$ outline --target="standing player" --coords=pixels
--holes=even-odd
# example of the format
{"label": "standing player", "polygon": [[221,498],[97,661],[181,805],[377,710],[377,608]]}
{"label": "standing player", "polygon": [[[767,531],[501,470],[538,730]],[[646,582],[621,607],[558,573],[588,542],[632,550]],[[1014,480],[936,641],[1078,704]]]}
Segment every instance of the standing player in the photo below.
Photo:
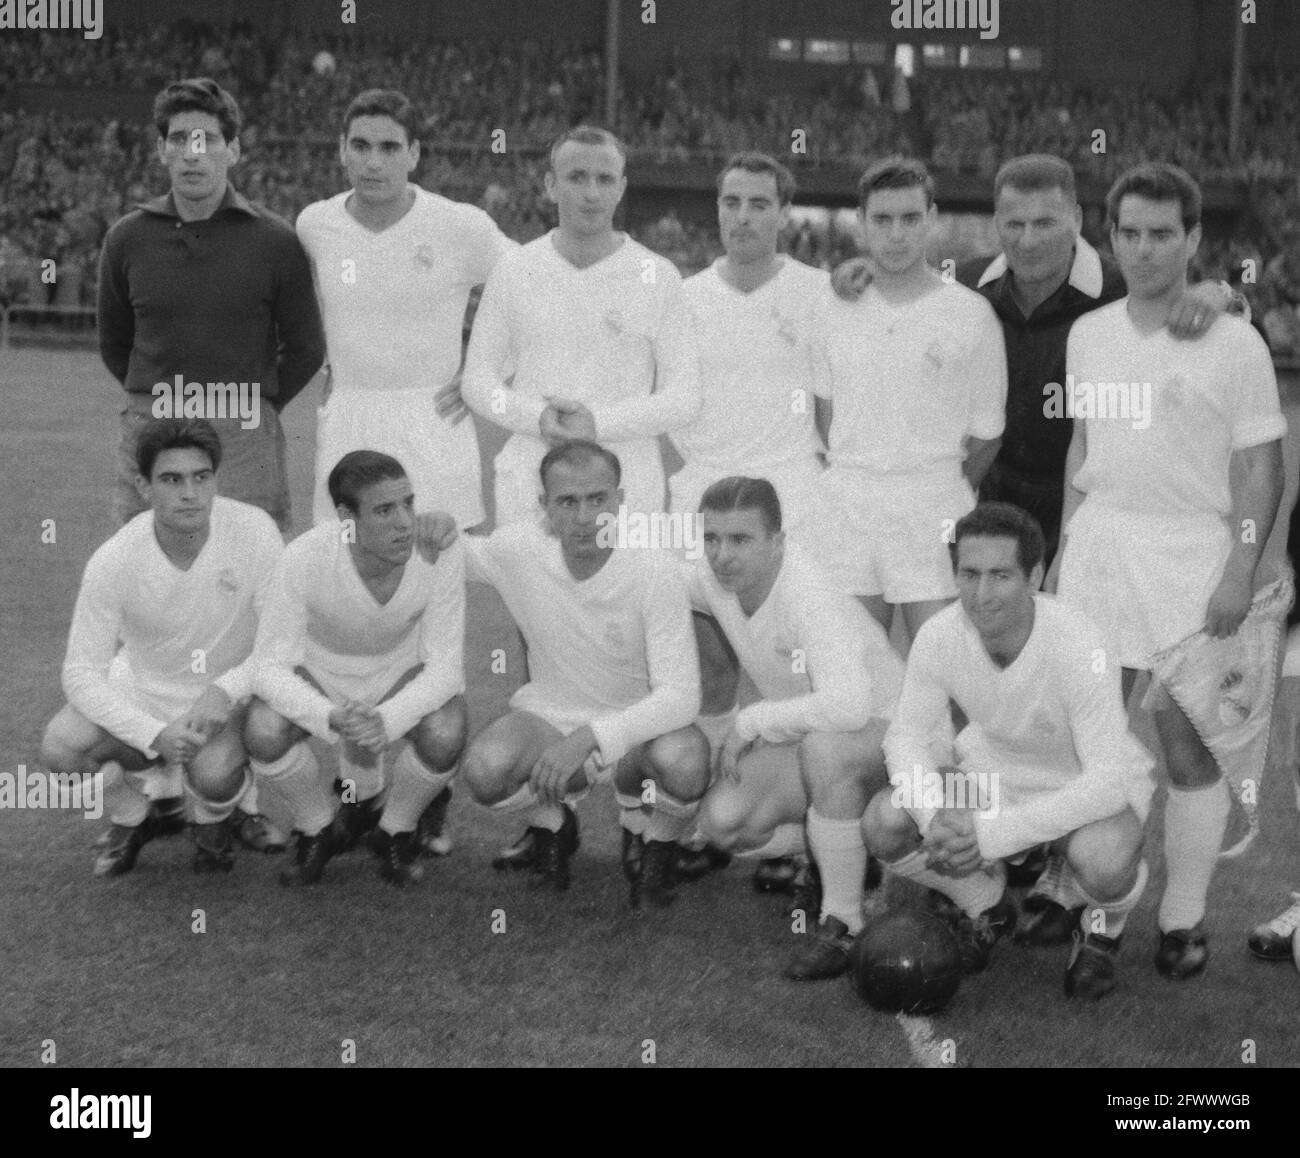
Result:
{"label": "standing player", "polygon": [[102,772],[111,830],[93,869],[96,875],[116,876],[131,871],[148,836],[149,799],[142,790],[148,774],[166,765],[181,770],[195,821],[194,871],[226,871],[233,867],[231,829],[245,819],[237,808],[250,782],[241,736],[245,702],[252,692],[251,654],[261,604],[283,542],[264,511],[215,494],[223,447],[212,425],[203,420],[151,420],[140,431],[136,451],[141,494],[149,509],[129,522],[93,554],[85,570],[70,631],[62,679],[68,703],[46,727],[40,759],[55,773],[84,776]]}
{"label": "standing player", "polygon": [[297,232],[312,261],[325,326],[331,390],[318,416],[314,521],[336,518],[325,481],[330,468],[348,451],[365,448],[387,453],[404,463],[419,503],[448,511],[464,527],[484,519],[477,438],[457,395],[455,380],[461,363],[463,322],[470,289],[486,280],[500,255],[513,247],[483,210],[429,193],[408,180],[420,160],[417,113],[403,93],[369,89],[353,99],[346,112],[338,150],[352,189],[308,206],[298,217]]}
{"label": "standing player", "polygon": [[[286,887],[316,884],[329,858],[364,835],[381,861],[380,876],[400,888],[418,879],[416,831],[421,814],[452,779],[466,738],[467,718],[463,696],[464,566],[459,548],[443,554],[434,566],[413,556],[414,494],[401,463],[376,451],[351,451],[338,462],[327,480],[340,520],[319,524],[289,545],[273,577],[256,643],[255,700],[247,716],[246,743],[256,773],[275,783],[290,806],[299,837],[296,866],[280,875]],[[343,802],[337,813],[319,778],[308,735],[339,744]],[[386,770],[386,749],[403,739],[409,740]]]}
{"label": "standing player", "polygon": [[[1071,427],[1049,403],[1052,392],[1066,383],[1066,340],[1071,325],[1081,316],[1124,295],[1123,279],[1113,260],[1092,247],[1080,233],[1082,219],[1073,170],[1065,160],[1045,153],[1015,157],[1000,167],[993,181],[994,222],[1002,252],[993,258],[978,257],[957,265],[956,280],[984,296],[996,313],[1003,330],[1008,373],[1006,421],[998,453],[980,485],[980,498],[1014,503],[1038,519],[1046,539],[1045,568],[1050,569],[1058,548],[1065,461]],[[1245,312],[1245,300],[1220,281],[1192,287],[1170,318],[1169,331],[1176,338],[1195,338],[1203,335],[1226,308]],[[867,262],[857,258],[835,272],[836,289],[855,298],[868,281]]]}
{"label": "standing player", "polygon": [[[982,504],[956,524],[954,556],[961,601],[933,616],[912,641],[900,700],[884,743],[893,787],[875,796],[863,819],[867,846],[891,871],[939,891],[961,908],[958,929],[966,971],[985,968],[995,942],[1014,924],[1015,908],[1004,896],[1004,860],[1050,841],[1065,859],[1063,890],[1082,908],[1065,980],[1066,995],[1094,1001],[1114,989],[1114,963],[1127,917],[1140,899],[1148,874],[1140,852],[1152,788],[1150,756],[1129,731],[1118,675],[1099,630],[1075,609],[1036,593],[1042,578],[1043,536],[1034,519],[1010,504]],[[951,698],[971,721],[956,739],[959,768],[940,768],[932,756],[928,737],[947,717]],[[943,795],[929,798],[942,777]]]}
{"label": "standing player", "polygon": [[691,567],[691,596],[694,607],[715,616],[761,698],[741,709],[718,754],[720,776],[704,799],[700,825],[713,844],[727,850],[748,849],[759,855],[781,852],[782,827],[807,825],[808,843],[821,875],[821,922],[814,937],[789,963],[785,976],[799,981],[832,978],[847,971],[853,939],[862,927],[862,893],[867,861],[860,820],[869,798],[887,781],[881,742],[902,682],[903,665],[879,626],[852,598],[830,589],[814,564],[784,538],[780,499],[769,480],[732,477],[717,481],[704,492],[700,505],[707,560]]}
{"label": "standing player", "polygon": [[266,509],[285,533],[291,528],[285,442],[278,414],[303,389],[323,363],[324,342],[308,259],[289,224],[245,200],[228,181],[228,170],[240,159],[240,112],[232,96],[208,78],[193,78],[171,84],[156,97],[154,108],[158,155],[172,179],[169,193],[141,205],[113,226],[104,242],[99,281],[99,344],[104,363],[127,391],[118,464],[117,509],[123,523],[144,508],[136,487],[135,445],[139,431],[154,413],[156,384],[172,390],[175,382],[246,388],[256,406],[248,429],[242,417],[217,415],[215,391],[205,396],[205,413],[222,439],[224,463],[221,479],[224,494]]}
{"label": "standing player", "polygon": [[893,157],[870,167],[859,181],[859,216],[878,274],[857,303],[826,294],[815,325],[819,393],[832,400],[828,469],[816,483],[818,521],[802,539],[843,590],[858,597],[887,630],[895,607],[901,607],[910,636],[956,594],[947,547],[955,521],[974,506],[974,492],[998,447],[1006,395],[1006,363],[1002,338],[992,308],[969,289],[946,282],[926,263],[926,242],[937,216],[932,178],[920,161]]}
{"label": "standing player", "polygon": [[474,323],[463,381],[464,400],[477,413],[513,432],[495,461],[496,525],[538,518],[537,468],[548,447],[573,437],[595,440],[613,447],[622,462],[628,507],[640,513],[665,509],[663,470],[657,435],[689,424],[700,408],[696,344],[680,278],[673,265],[613,227],[613,217],[626,189],[624,145],[608,131],[584,126],[568,130],[553,144],[544,189],[557,208],[560,227],[502,258],[487,284]]}
{"label": "standing player", "polygon": [[726,255],[683,283],[699,342],[702,409],[697,419],[671,436],[685,459],[682,469],[669,480],[673,511],[694,514],[706,489],[718,479],[735,476],[766,477],[777,491],[787,533],[800,523],[806,495],[822,471],[822,445],[814,424],[815,401],[810,333],[813,307],[826,292],[827,274],[777,253],[779,233],[787,225],[795,184],[789,169],[760,152],[733,155],[718,177],[718,224]]}
{"label": "standing player", "polygon": [[487,538],[464,537],[469,576],[492,584],[500,593],[527,641],[531,679],[510,698],[511,711],[481,731],[465,753],[464,779],[477,800],[500,811],[525,813],[530,830],[516,854],[498,867],[532,867],[536,883],[562,891],[570,884],[569,860],[578,846],[577,820],[567,801],[612,777],[621,815],[624,866],[634,910],[645,900],[660,908],[674,900],[677,840],[688,830],[708,783],[708,743],[691,722],[699,706],[699,678],[685,590],[674,559],[665,552],[612,546],[605,532],[622,500],[618,457],[596,444],[576,439],[549,450],[539,467],[549,533],[532,522],[507,526]]}
{"label": "standing player", "polygon": [[[1097,384],[1117,387],[1111,406],[1099,388],[1076,421],[1067,464],[1059,590],[1062,599],[1077,605],[1104,629],[1130,688],[1138,670],[1150,670],[1152,654],[1203,628],[1217,639],[1234,634],[1250,608],[1258,563],[1275,519],[1283,491],[1281,439],[1285,432],[1271,359],[1260,335],[1239,318],[1221,318],[1195,346],[1174,342],[1165,327],[1186,292],[1187,268],[1200,240],[1201,191],[1184,171],[1168,164],[1146,164],[1130,169],[1117,180],[1106,197],[1113,245],[1129,296],[1080,320],[1070,333],[1067,366],[1083,406]],[[1155,680],[1148,699],[1171,778],[1165,816],[1166,886],[1157,915],[1161,937],[1155,964],[1162,975],[1182,979],[1200,972],[1209,957],[1203,922],[1209,886],[1227,824],[1230,800],[1221,770],[1186,716]],[[1139,402],[1147,417],[1142,424],[1129,418]]]}

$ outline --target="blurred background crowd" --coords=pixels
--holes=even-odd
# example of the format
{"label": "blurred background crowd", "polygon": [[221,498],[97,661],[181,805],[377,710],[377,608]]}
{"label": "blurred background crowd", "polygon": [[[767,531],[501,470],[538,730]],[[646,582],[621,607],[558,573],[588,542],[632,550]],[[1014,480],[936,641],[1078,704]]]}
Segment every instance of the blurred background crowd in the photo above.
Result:
{"label": "blurred background crowd", "polygon": [[[842,69],[817,92],[803,96],[765,92],[734,58],[721,56],[705,80],[671,66],[650,78],[622,77],[616,131],[642,163],[716,165],[738,148],[786,153],[794,127],[804,130],[805,152],[792,156],[797,170],[835,163],[856,169],[891,151],[922,156],[934,170],[990,179],[1002,159],[1039,150],[1065,156],[1082,173],[1104,181],[1140,159],[1172,160],[1201,181],[1237,181],[1246,185],[1248,207],[1231,232],[1206,238],[1196,273],[1240,283],[1263,312],[1275,314],[1270,338],[1300,351],[1300,233],[1286,223],[1299,220],[1300,76],[1253,70],[1244,91],[1241,160],[1229,161],[1227,79],[1166,97],[1138,88],[1092,92],[1040,76],[894,75],[862,68]],[[327,38],[315,33],[272,37],[248,24],[212,27],[183,20],[169,27],[110,29],[91,54],[78,37],[0,38],[0,101],[14,84],[153,92],[182,75],[211,75],[236,95],[244,115],[243,158],[234,175],[239,191],[292,221],[306,204],[339,191],[343,179],[336,153],[338,120],[351,97],[366,87],[400,87],[423,112],[421,185],[484,207],[511,236],[524,241],[542,234],[554,220],[541,190],[546,145],[561,129],[584,120],[603,121],[603,54],[590,48],[523,42],[437,41],[415,37]],[[0,116],[0,303],[93,304],[97,252],[107,228],[133,205],[166,189],[151,125],[99,117],[26,112],[9,100]],[[633,233],[689,273],[721,252],[714,229],[669,212]],[[792,221],[786,243],[795,258],[827,268],[855,251],[854,232],[831,219]],[[40,261],[57,261],[57,282],[42,283]],[[496,130],[505,130],[504,153],[491,148]],[[1097,129],[1105,133],[1105,153],[1094,151]],[[1085,231],[1100,241],[1100,220]]]}

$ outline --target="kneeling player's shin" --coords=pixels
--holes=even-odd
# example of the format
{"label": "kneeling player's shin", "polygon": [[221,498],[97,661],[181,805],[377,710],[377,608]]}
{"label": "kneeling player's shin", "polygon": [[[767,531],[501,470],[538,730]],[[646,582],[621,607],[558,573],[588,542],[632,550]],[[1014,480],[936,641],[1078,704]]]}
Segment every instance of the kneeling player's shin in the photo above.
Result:
{"label": "kneeling player's shin", "polygon": [[323,830],[332,820],[335,809],[320,779],[316,757],[305,740],[293,745],[285,755],[274,761],[249,760],[255,775],[273,782],[289,807],[294,826],[305,835],[312,836]]}
{"label": "kneeling player's shin", "polygon": [[430,769],[417,756],[412,744],[406,743],[393,764],[392,777],[385,806],[380,822],[380,827],[391,834],[414,831],[418,825],[420,816],[431,802],[454,777],[456,768],[438,773]]}
{"label": "kneeling player's shin", "polygon": [[942,893],[959,906],[968,916],[976,917],[999,902],[1005,887],[1003,871],[978,870],[963,877],[950,877],[929,868],[927,854],[920,848],[893,862],[882,862],[889,871]]}
{"label": "kneeling player's shin", "polygon": [[855,934],[863,928],[862,905],[863,883],[868,857],[859,819],[838,820],[826,818],[810,807],[807,813],[807,840],[821,876],[822,888],[822,913],[842,920],[851,934]]}
{"label": "kneeling player's shin", "polygon": [[1145,860],[1139,863],[1134,884],[1121,898],[1111,901],[1099,901],[1090,895],[1081,881],[1075,880],[1075,888],[1086,903],[1079,924],[1081,932],[1097,934],[1110,938],[1116,938],[1123,932],[1129,913],[1135,908],[1147,885],[1149,873],[1147,864]]}
{"label": "kneeling player's shin", "polygon": [[149,800],[137,786],[139,778],[136,774],[127,774],[116,760],[103,763],[100,769],[104,810],[113,824],[125,827],[135,827],[144,822],[149,810]]}

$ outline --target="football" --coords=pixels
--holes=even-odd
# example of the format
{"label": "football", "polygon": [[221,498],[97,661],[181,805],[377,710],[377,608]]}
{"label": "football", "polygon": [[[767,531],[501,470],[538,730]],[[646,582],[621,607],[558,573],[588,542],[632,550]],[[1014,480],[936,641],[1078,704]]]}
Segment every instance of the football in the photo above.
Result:
{"label": "football", "polygon": [[855,941],[851,958],[851,975],[857,994],[872,1007],[881,1011],[923,1014],[936,1012],[944,1007],[956,993],[962,974],[960,951],[955,935],[944,921],[930,913],[908,910],[890,914],[867,926]]}

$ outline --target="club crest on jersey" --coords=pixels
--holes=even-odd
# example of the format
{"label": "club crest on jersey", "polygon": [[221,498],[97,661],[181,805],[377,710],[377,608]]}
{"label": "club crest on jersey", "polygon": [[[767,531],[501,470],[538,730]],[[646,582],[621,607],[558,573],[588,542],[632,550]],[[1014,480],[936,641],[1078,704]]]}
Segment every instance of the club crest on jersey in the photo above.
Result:
{"label": "club crest on jersey", "polygon": [[239,589],[239,585],[237,577],[234,571],[230,568],[224,568],[218,573],[217,580],[217,584],[220,589],[229,593],[237,593]]}
{"label": "club crest on jersey", "polygon": [[613,647],[620,650],[626,646],[626,638],[621,624],[614,622],[606,624],[603,634],[605,641]]}
{"label": "club crest on jersey", "polygon": [[426,244],[422,244],[415,249],[413,259],[415,264],[427,270],[433,268],[435,264],[435,256],[432,247]]}
{"label": "club crest on jersey", "polygon": [[793,319],[783,316],[774,305],[772,312],[772,316],[777,325],[777,336],[791,346],[797,344],[798,336],[795,323]]}
{"label": "club crest on jersey", "polygon": [[615,334],[619,335],[623,334],[626,328],[626,322],[622,314],[619,310],[611,308],[604,314],[603,319],[604,324],[612,330]]}

